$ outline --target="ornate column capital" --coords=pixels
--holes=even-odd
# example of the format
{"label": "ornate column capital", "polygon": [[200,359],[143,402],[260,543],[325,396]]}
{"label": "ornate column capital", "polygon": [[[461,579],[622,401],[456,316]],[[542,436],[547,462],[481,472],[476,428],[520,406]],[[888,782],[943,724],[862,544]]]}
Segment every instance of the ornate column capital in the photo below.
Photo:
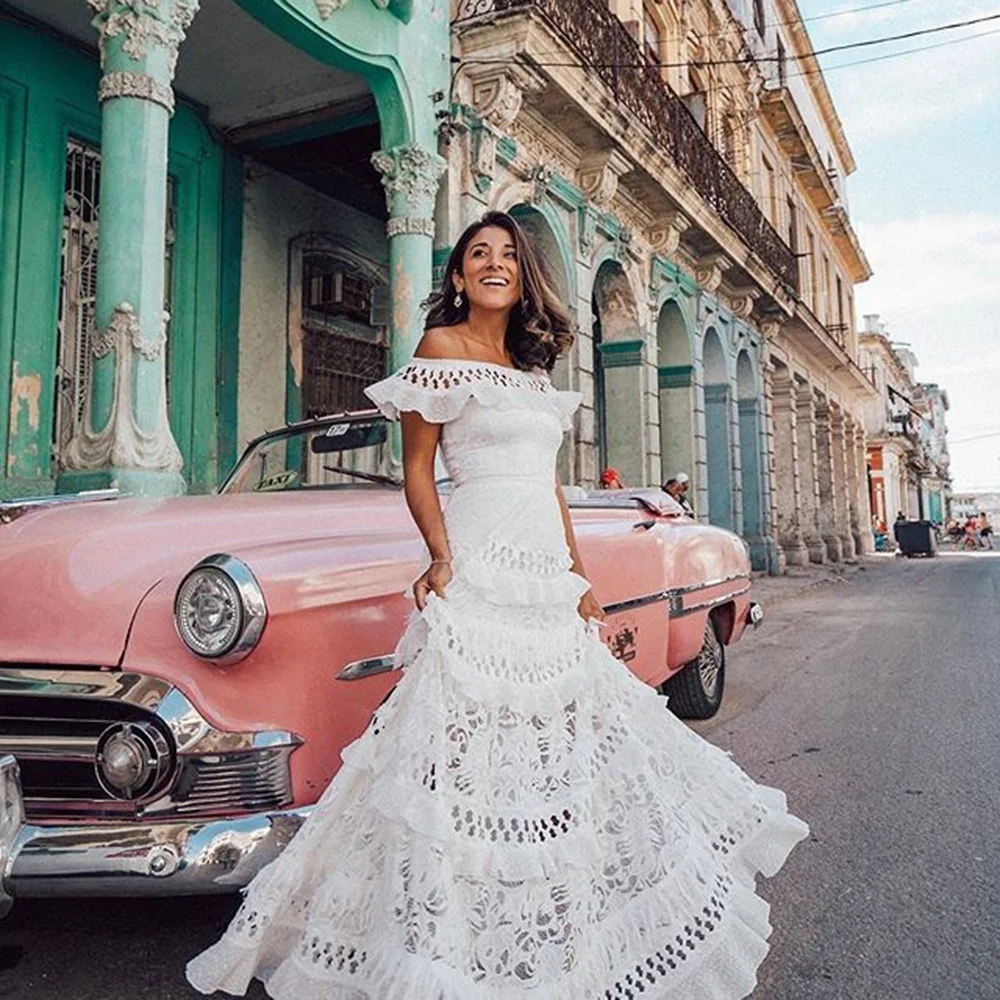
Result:
{"label": "ornate column capital", "polygon": [[172,114],[174,107],[174,98],[171,85],[176,67],[179,46],[199,7],[200,0],[86,0],[96,14],[92,23],[98,31],[103,76],[99,86],[99,99],[102,103],[115,98],[135,98],[159,104]]}
{"label": "ornate column capital", "polygon": [[370,161],[380,174],[386,194],[390,218],[386,228],[390,238],[401,235],[421,235],[433,238],[434,232],[433,208],[438,186],[445,169],[445,161],[438,155],[418,146],[398,146],[390,149],[375,151]]}
{"label": "ornate column capital", "polygon": [[167,51],[170,78],[174,73],[179,45],[199,8],[199,0],[86,0],[96,14],[92,22],[99,32],[102,66],[107,64],[113,38],[121,38],[121,51],[134,62],[144,61],[155,46]]}

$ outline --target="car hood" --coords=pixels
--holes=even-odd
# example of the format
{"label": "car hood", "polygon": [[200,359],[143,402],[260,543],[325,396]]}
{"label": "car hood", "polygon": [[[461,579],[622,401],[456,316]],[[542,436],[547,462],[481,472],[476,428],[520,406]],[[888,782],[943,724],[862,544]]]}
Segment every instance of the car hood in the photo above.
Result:
{"label": "car hood", "polygon": [[129,499],[60,504],[29,509],[9,523],[0,523],[0,662],[114,666],[120,661],[134,614],[145,595],[163,578],[178,577],[206,555],[222,551],[241,557],[253,567],[255,551],[316,540],[317,545],[345,553],[344,559],[356,562],[364,549],[363,540],[373,535],[412,535],[401,492],[376,489],[351,491]]}

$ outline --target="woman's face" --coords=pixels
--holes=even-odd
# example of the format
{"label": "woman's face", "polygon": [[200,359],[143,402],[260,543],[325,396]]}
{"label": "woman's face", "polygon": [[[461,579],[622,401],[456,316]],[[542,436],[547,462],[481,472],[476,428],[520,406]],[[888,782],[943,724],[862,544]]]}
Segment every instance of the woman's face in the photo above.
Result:
{"label": "woman's face", "polygon": [[465,250],[462,262],[462,274],[454,274],[453,279],[456,291],[467,295],[470,305],[481,309],[493,311],[510,311],[521,297],[520,269],[513,237],[505,229],[495,226],[487,226],[476,233]]}

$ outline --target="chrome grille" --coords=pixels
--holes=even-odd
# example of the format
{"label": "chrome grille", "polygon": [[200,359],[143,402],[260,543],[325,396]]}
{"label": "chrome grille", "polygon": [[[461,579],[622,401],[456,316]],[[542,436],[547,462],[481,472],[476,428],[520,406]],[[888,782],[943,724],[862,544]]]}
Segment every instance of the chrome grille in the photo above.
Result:
{"label": "chrome grille", "polygon": [[225,813],[265,810],[288,804],[292,799],[288,762],[291,747],[276,748],[194,758],[183,763],[180,775],[171,793],[171,813],[183,815]]}
{"label": "chrome grille", "polygon": [[[27,817],[38,822],[83,819],[129,820],[144,817],[245,814],[285,806],[292,801],[289,756],[303,740],[291,732],[279,731],[236,732],[217,730],[205,721],[183,694],[159,677],[123,672],[0,663],[0,755],[11,753],[19,762]],[[114,798],[101,786],[94,767],[100,738],[107,728],[125,723],[153,726],[163,736],[169,758],[161,786],[137,801]]]}
{"label": "chrome grille", "polygon": [[[111,725],[124,722],[145,722],[156,726],[173,748],[171,733],[151,712],[131,704],[88,698],[18,695],[0,695],[0,754],[10,753],[18,760],[26,812],[29,817],[47,815],[57,802],[60,814],[72,813],[85,803],[106,805],[110,814],[135,813],[135,806],[127,803],[125,809],[102,789],[96,775],[94,762],[99,736]],[[85,812],[94,815],[92,806]]]}

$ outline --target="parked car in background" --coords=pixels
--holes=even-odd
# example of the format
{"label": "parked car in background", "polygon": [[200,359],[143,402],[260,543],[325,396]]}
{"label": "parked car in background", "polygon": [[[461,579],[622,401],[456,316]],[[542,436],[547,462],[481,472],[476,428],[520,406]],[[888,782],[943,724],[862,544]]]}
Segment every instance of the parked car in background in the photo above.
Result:
{"label": "parked car in background", "polygon": [[[413,605],[404,593],[420,568],[424,546],[406,510],[400,484],[388,476],[391,430],[381,415],[365,412],[296,424],[253,441],[218,495],[126,500],[107,493],[0,503],[0,912],[17,896],[175,894],[233,890],[243,885],[287,843],[338,768],[341,749],[359,735],[398,679],[391,654]],[[660,491],[588,493],[570,488],[569,501],[580,546],[608,622],[603,639],[630,671],[666,693],[678,714],[704,719],[718,710],[724,686],[725,650],[761,612],[749,599],[750,567],[744,543],[732,533],[697,523]]]}

